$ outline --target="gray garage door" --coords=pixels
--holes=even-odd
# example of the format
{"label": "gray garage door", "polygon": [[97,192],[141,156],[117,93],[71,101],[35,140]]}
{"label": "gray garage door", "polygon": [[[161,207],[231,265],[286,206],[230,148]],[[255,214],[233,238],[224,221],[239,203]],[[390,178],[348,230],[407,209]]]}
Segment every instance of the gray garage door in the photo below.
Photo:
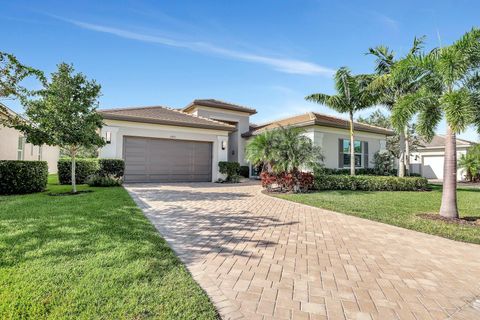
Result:
{"label": "gray garage door", "polygon": [[211,181],[212,177],[212,143],[208,142],[177,140],[134,137],[124,137],[124,157],[126,166],[125,173],[125,182],[204,182]]}

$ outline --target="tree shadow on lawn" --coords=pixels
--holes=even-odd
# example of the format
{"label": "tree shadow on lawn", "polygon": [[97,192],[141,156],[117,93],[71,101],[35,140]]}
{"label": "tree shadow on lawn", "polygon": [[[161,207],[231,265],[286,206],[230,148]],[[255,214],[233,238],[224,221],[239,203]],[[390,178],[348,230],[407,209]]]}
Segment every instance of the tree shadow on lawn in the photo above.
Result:
{"label": "tree shadow on lawn", "polygon": [[[2,233],[0,237],[0,246],[4,248],[0,257],[0,267],[11,267],[29,261],[49,260],[51,264],[86,259],[91,259],[92,255],[99,256],[105,255],[105,260],[99,262],[108,264],[119,258],[115,254],[121,255],[122,263],[127,264],[138,259],[151,258],[157,258],[157,263],[162,264],[177,265],[174,255],[155,229],[143,215],[137,206],[123,206],[116,209],[69,213],[53,209],[50,213],[27,219],[21,216],[17,218],[11,215],[7,217],[0,215],[0,229]],[[169,255],[171,259],[166,259]]]}

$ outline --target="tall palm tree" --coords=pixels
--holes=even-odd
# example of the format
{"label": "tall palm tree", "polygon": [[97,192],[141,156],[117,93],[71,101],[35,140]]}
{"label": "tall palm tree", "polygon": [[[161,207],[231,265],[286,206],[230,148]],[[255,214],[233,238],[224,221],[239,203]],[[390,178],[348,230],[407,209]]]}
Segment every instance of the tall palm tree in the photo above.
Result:
{"label": "tall palm tree", "polygon": [[451,218],[458,218],[457,193],[456,194],[457,179],[456,134],[463,132],[468,125],[475,125],[480,131],[480,29],[474,28],[450,46],[435,49],[426,55],[413,55],[407,58],[394,72],[405,73],[421,71],[422,88],[417,91],[402,98],[393,109],[392,119],[396,126],[404,125],[414,114],[418,114],[418,131],[427,138],[433,138],[436,128],[444,116],[447,122],[444,163],[444,179],[440,215]]}
{"label": "tall palm tree", "polygon": [[352,176],[355,175],[355,161],[354,138],[354,123],[353,121],[355,112],[375,105],[376,99],[373,92],[367,89],[368,86],[372,79],[372,77],[368,75],[352,75],[351,71],[345,67],[341,67],[336,73],[334,77],[335,87],[337,94],[333,95],[329,95],[322,93],[318,93],[307,96],[306,100],[325,105],[338,112],[349,114],[350,140],[350,172]]}
{"label": "tall palm tree", "polygon": [[[385,106],[391,111],[398,102],[401,97],[414,92],[419,89],[419,83],[417,75],[413,72],[403,73],[392,73],[392,70],[400,60],[395,59],[395,53],[386,46],[379,46],[369,49],[368,53],[376,57],[375,65],[376,76],[370,85],[370,89],[376,91],[379,95],[379,103]],[[398,176],[402,177],[405,176],[406,170],[409,166],[410,147],[407,135],[408,131],[407,126],[400,128],[396,128],[399,139],[398,172]],[[419,38],[414,38],[413,44],[407,55],[418,55],[423,47],[424,37]]]}

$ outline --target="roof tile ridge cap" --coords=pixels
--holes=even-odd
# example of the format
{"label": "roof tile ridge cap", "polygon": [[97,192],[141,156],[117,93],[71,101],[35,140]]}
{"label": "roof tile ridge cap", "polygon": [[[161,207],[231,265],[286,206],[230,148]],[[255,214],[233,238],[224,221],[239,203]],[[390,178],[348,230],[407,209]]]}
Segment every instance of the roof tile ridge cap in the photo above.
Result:
{"label": "roof tile ridge cap", "polygon": [[254,111],[256,111],[256,109],[248,107],[244,105],[239,104],[226,101],[212,98],[208,98],[210,99],[195,99],[194,102],[197,101],[210,101],[217,102],[225,104],[227,104],[235,106],[240,107]]}
{"label": "roof tile ridge cap", "polygon": [[154,108],[172,109],[171,107],[156,105],[158,106],[152,106],[134,107],[124,107],[120,108],[102,109],[97,109],[98,112],[104,112],[115,111],[134,110],[155,109]]}
{"label": "roof tile ridge cap", "polygon": [[[346,121],[348,122],[350,120],[344,119],[345,118],[335,116],[322,113],[317,112],[313,112],[313,113],[318,115],[335,119],[340,120]],[[393,131],[395,130],[368,124],[360,122],[353,120],[354,124],[359,124],[367,126],[374,128],[382,129],[385,130],[394,132]]]}
{"label": "roof tile ridge cap", "polygon": [[208,118],[196,115],[193,115],[185,112],[181,110],[170,108],[166,107],[167,110],[171,110],[172,111],[177,112],[184,115],[201,119],[205,120],[218,124],[225,126],[234,128],[234,126],[229,124],[218,121]]}

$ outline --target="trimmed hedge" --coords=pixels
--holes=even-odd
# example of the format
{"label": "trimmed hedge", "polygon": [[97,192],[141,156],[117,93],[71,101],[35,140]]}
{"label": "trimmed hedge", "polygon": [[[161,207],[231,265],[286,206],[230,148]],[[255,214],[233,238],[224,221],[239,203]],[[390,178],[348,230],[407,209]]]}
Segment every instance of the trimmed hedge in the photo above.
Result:
{"label": "trimmed hedge", "polygon": [[46,161],[32,161],[10,160],[0,160],[0,194],[24,194],[44,191],[46,187],[48,179],[48,165]]}
{"label": "trimmed hedge", "polygon": [[239,175],[245,178],[249,178],[249,167],[247,166],[240,166],[239,171]]}
{"label": "trimmed hedge", "polygon": [[98,175],[102,177],[113,177],[119,179],[123,177],[124,176],[125,164],[124,160],[120,159],[99,159],[98,162],[99,162],[99,166]]}
{"label": "trimmed hedge", "polygon": [[[372,168],[357,168],[354,172],[358,175],[363,175],[390,176],[396,176],[397,174],[397,170],[395,169],[392,170],[383,174],[380,174],[376,169]],[[322,168],[318,170],[327,175],[350,175],[350,169],[336,169],[326,168]]]}
{"label": "trimmed hedge", "polygon": [[[85,159],[80,158],[75,160],[76,166],[76,171],[75,175],[76,179],[76,184],[82,184],[86,183],[87,178],[92,175],[97,173],[99,169],[99,164],[98,159],[84,158]],[[58,172],[58,176],[60,184],[71,184],[71,159],[69,158],[59,159],[57,166]]]}
{"label": "trimmed hedge", "polygon": [[428,182],[426,178],[412,177],[407,177],[403,178],[388,176],[371,176],[361,175],[357,176],[337,175],[325,175],[319,174],[315,176],[314,186],[316,190],[351,190],[374,191],[413,191],[428,190]]}

